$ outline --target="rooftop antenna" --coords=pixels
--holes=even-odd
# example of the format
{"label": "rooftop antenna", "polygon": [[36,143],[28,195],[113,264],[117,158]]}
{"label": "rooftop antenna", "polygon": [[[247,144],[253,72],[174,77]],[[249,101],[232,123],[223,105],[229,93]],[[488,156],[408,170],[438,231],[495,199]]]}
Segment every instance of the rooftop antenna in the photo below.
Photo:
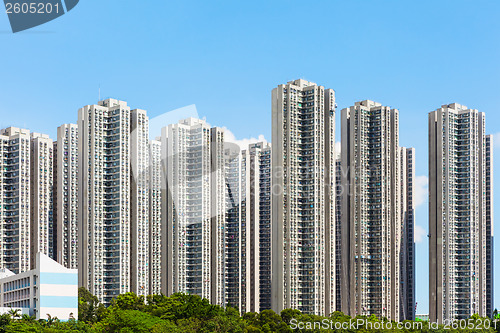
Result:
{"label": "rooftop antenna", "polygon": [[101,90],[100,85],[99,83],[98,96],[98,102],[101,101]]}

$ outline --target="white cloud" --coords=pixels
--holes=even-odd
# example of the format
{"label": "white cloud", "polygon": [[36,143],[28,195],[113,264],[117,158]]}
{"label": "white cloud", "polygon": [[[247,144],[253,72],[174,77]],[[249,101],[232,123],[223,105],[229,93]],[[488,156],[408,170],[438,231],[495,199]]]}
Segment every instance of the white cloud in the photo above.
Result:
{"label": "white cloud", "polygon": [[415,177],[414,185],[415,187],[415,196],[414,200],[415,204],[415,208],[419,208],[418,207],[426,202],[428,197],[428,177],[423,175]]}
{"label": "white cloud", "polygon": [[414,239],[415,243],[421,243],[427,235],[427,233],[425,229],[419,225],[415,225],[414,235]]}
{"label": "white cloud", "polygon": [[493,134],[493,149],[500,149],[500,132],[498,133]]}
{"label": "white cloud", "polygon": [[224,133],[224,138],[226,142],[229,142],[237,144],[240,148],[241,150],[245,150],[248,149],[249,144],[260,142],[268,142],[263,134],[261,134],[256,138],[252,137],[250,138],[236,139],[236,137],[230,130],[225,127],[223,127]]}

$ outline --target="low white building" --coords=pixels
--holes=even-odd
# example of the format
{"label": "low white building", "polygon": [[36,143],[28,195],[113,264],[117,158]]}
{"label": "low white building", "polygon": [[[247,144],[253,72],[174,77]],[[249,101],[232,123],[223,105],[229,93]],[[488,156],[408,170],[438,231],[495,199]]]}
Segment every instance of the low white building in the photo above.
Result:
{"label": "low white building", "polygon": [[0,269],[0,313],[7,313],[12,309],[17,309],[20,315],[27,314],[37,319],[48,319],[49,315],[63,321],[73,318],[78,319],[78,269],[68,269],[41,253],[36,253],[36,268],[16,275],[7,269]]}

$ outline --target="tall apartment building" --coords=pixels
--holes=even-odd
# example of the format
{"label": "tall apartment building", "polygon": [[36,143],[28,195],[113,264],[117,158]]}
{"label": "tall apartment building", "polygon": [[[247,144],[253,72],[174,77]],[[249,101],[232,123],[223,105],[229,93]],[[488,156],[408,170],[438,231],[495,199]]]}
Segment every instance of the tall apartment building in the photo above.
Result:
{"label": "tall apartment building", "polygon": [[494,252],[493,248],[494,244],[493,227],[493,218],[494,214],[493,209],[493,160],[494,162],[493,153],[494,146],[493,145],[494,139],[493,135],[486,135],[486,162],[485,166],[486,182],[486,250],[486,290],[487,294],[486,299],[486,314],[492,319],[494,308]]}
{"label": "tall apartment building", "polygon": [[341,310],[348,315],[375,315],[393,320],[404,320],[407,311],[403,309],[413,305],[408,304],[408,288],[413,288],[414,280],[401,276],[407,265],[412,266],[413,260],[409,257],[414,251],[405,251],[414,245],[408,233],[413,232],[413,213],[412,190],[408,190],[408,184],[412,183],[414,171],[413,151],[399,148],[399,111],[375,102],[366,100],[342,110],[341,185],[343,189],[342,199],[341,248]]}
{"label": "tall apartment building", "polygon": [[238,146],[231,146],[225,149],[226,165],[226,182],[228,190],[226,192],[226,298],[227,302],[237,307],[242,312],[258,312],[271,307],[271,292],[270,217],[270,180],[271,146],[267,143],[261,142],[249,145],[248,149],[240,151]]}
{"label": "tall apartment building", "polygon": [[30,228],[31,234],[31,247],[30,249],[31,267],[34,267],[36,263],[36,253],[40,252],[54,259],[55,233],[55,227],[53,223],[53,177],[54,151],[53,141],[48,135],[36,133],[31,133],[31,189],[30,193],[31,199],[30,205],[31,209],[31,224]]}
{"label": "tall apartment building", "polygon": [[254,227],[253,233],[258,234],[258,238],[259,247],[255,246],[258,251],[258,261],[254,264],[259,266],[258,281],[255,281],[256,287],[258,286],[259,304],[259,308],[255,310],[260,312],[272,308],[271,299],[271,200],[271,144],[265,143],[257,143],[249,146],[250,154],[254,166],[254,170],[251,174],[251,190],[253,202],[251,200],[251,205],[258,213],[252,215],[254,219],[252,224]]}
{"label": "tall apartment building", "polygon": [[415,178],[415,149],[400,147],[400,159],[401,171],[400,175],[401,187],[400,198],[401,212],[402,216],[401,235],[400,268],[401,289],[400,298],[400,320],[415,320],[416,301],[415,294],[415,243],[414,239],[415,223],[415,206],[414,202],[415,192],[414,182]]}
{"label": "tall apartment building", "polygon": [[162,275],[166,280],[163,290],[165,294],[169,295],[175,292],[185,292],[199,295],[210,300],[212,304],[225,304],[225,229],[225,196],[226,186],[224,176],[224,139],[223,130],[217,127],[211,128],[205,121],[193,118],[189,118],[162,129],[162,162],[165,166],[165,183],[161,185],[165,189],[162,212],[165,228],[162,233],[166,248],[162,260]]}
{"label": "tall apartment building", "polygon": [[107,99],[95,105],[87,105],[78,111],[79,147],[79,190],[78,201],[79,249],[78,253],[79,285],[85,287],[102,302],[109,304],[113,298],[123,293],[131,291],[131,179],[131,142],[130,138],[131,112],[126,102],[111,99]]}
{"label": "tall apartment building", "polygon": [[[341,290],[342,272],[347,273],[345,270],[342,270],[342,237],[341,239],[342,208],[343,186],[341,181],[342,179],[342,171],[341,160],[338,154],[335,162],[336,177],[336,181],[335,185],[336,191],[335,226],[335,287],[335,291],[336,295],[341,295]],[[341,297],[336,297],[335,310],[340,310],[342,306]],[[335,153],[339,154],[339,152]]]}
{"label": "tall apartment building", "polygon": [[149,118],[144,110],[137,109],[131,111],[130,153],[131,153],[130,159],[132,168],[131,189],[131,228],[130,232],[131,256],[131,290],[139,295],[146,296],[150,294],[149,270],[151,266],[150,257],[150,181],[149,124]]}
{"label": "tall apartment building", "polygon": [[57,231],[54,235],[57,251],[54,255],[54,259],[66,268],[75,269],[78,267],[78,222],[77,218],[78,208],[78,190],[79,186],[78,179],[78,161],[79,157],[78,150],[78,126],[75,124],[64,124],[57,128],[57,140],[54,144],[54,170],[53,213],[54,223]]}
{"label": "tall apartment building", "polygon": [[149,148],[149,161],[150,165],[149,174],[149,220],[150,224],[149,228],[150,258],[149,277],[150,287],[150,293],[156,295],[161,294],[162,279],[161,270],[162,244],[162,180],[161,141],[159,139],[150,141]]}
{"label": "tall apartment building", "polygon": [[226,305],[225,292],[225,231],[226,192],[224,146],[224,130],[218,127],[213,127],[211,130],[210,144],[211,154],[211,169],[210,178],[211,192],[210,196],[211,214],[211,242],[210,246],[211,256],[211,270],[212,274],[211,281],[211,300],[213,304]]}
{"label": "tall apartment building", "polygon": [[287,308],[294,308],[306,313],[328,315],[335,310],[336,301],[335,284],[335,151],[335,92],[331,89],[327,89],[314,83],[300,79],[280,85],[272,91],[272,199],[272,243],[272,309],[277,312]]}
{"label": "tall apartment building", "polygon": [[237,307],[241,313],[251,312],[252,305],[250,299],[253,298],[259,298],[255,294],[251,295],[251,282],[255,276],[255,271],[252,272],[250,267],[251,259],[249,242],[247,240],[251,237],[250,228],[251,222],[250,195],[250,169],[251,163],[248,149],[240,151],[240,148],[235,144],[229,144],[224,153],[226,161],[225,165],[226,169],[225,176],[228,189],[226,193],[226,251],[225,255],[226,259],[225,263],[226,267],[226,297],[227,303]]}
{"label": "tall apartment building", "polygon": [[492,262],[487,261],[492,255],[492,200],[492,185],[491,138],[487,139],[485,133],[485,114],[453,102],[429,113],[429,233],[429,288],[430,320],[442,322],[446,320],[467,318],[475,312],[481,316],[491,316],[488,307],[492,294],[487,287],[493,273]]}
{"label": "tall apartment building", "polygon": [[0,208],[0,249],[0,267],[8,269],[16,274],[30,270],[30,246],[31,242],[30,221],[30,203],[31,199],[30,194],[31,183],[30,179],[31,171],[31,139],[29,130],[12,127],[0,130]]}

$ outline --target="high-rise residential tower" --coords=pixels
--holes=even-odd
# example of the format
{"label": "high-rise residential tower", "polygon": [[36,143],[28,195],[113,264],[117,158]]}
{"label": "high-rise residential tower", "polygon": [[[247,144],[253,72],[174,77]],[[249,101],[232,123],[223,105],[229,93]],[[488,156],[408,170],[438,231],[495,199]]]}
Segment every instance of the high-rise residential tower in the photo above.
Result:
{"label": "high-rise residential tower", "polygon": [[149,277],[150,287],[150,293],[156,295],[161,294],[162,279],[164,278],[161,274],[162,242],[162,183],[161,179],[162,175],[161,152],[161,139],[150,141],[149,148],[149,161],[150,165],[149,174],[149,220],[150,224],[149,228],[150,258]]}
{"label": "high-rise residential tower", "polygon": [[488,309],[492,294],[488,287],[493,271],[492,262],[488,260],[492,255],[492,186],[491,139],[485,136],[485,114],[476,110],[455,103],[445,105],[429,114],[429,276],[430,320],[441,322],[452,319],[464,319],[476,313],[482,316],[491,316]]}
{"label": "high-rise residential tower", "polygon": [[271,188],[272,222],[271,260],[272,264],[272,309],[278,313],[285,308],[293,308],[310,314],[328,315],[335,310],[336,301],[335,284],[335,162],[335,91],[310,82],[300,79],[280,85],[272,91],[272,184]]}
{"label": "high-rise residential tower", "polygon": [[235,306],[242,312],[259,312],[265,309],[270,309],[271,295],[270,222],[270,167],[271,147],[269,143],[259,142],[261,143],[250,144],[248,148],[240,151],[238,146],[225,148],[226,162],[226,182],[227,186],[226,199],[226,301]]}
{"label": "high-rise residential tower", "polygon": [[30,228],[31,234],[31,246],[30,250],[31,266],[33,268],[36,262],[36,253],[40,252],[54,259],[55,233],[55,228],[53,222],[53,180],[54,148],[53,141],[48,135],[36,133],[31,133],[31,192],[30,190],[31,200],[30,204],[31,212],[31,224]]}
{"label": "high-rise residential tower", "polygon": [[414,239],[415,225],[415,189],[414,185],[415,179],[415,148],[410,148],[400,147],[400,154],[400,197],[399,201],[401,209],[401,230],[400,271],[401,286],[400,301],[400,320],[415,320],[415,307],[416,303],[415,292],[415,243]]}
{"label": "high-rise residential tower", "polygon": [[78,150],[78,126],[75,124],[63,124],[57,130],[57,140],[54,144],[54,196],[53,205],[54,209],[53,216],[58,236],[54,235],[55,239],[57,252],[54,254],[55,258],[59,263],[67,268],[76,269],[78,266],[78,222],[77,218],[78,208],[78,161],[79,157]]}
{"label": "high-rise residential tower", "polygon": [[485,166],[486,182],[486,258],[486,288],[487,292],[486,301],[486,314],[491,318],[493,317],[494,305],[494,253],[493,248],[494,244],[493,227],[493,201],[493,160],[494,162],[493,153],[493,145],[494,135],[486,135],[486,162]]}
{"label": "high-rise residential tower", "polygon": [[224,176],[224,134],[222,128],[210,127],[204,120],[189,118],[162,129],[162,163],[164,167],[164,194],[162,214],[163,226],[162,235],[166,250],[162,257],[162,277],[166,278],[163,288],[164,294],[169,295],[175,292],[187,292],[209,299],[212,304],[225,305],[225,198],[226,186]]}
{"label": "high-rise residential tower", "polygon": [[146,296],[150,294],[149,270],[151,266],[150,259],[150,252],[151,248],[150,243],[150,177],[149,130],[149,118],[144,110],[136,109],[131,111],[130,158],[132,170],[131,176],[131,230],[130,234],[131,256],[131,290],[139,295]]}
{"label": "high-rise residential tower", "polygon": [[[337,152],[337,157],[335,162],[336,172],[336,206],[335,211],[336,215],[335,222],[335,232],[336,236],[335,241],[335,283],[336,281],[335,288],[336,295],[341,295],[342,267],[342,240],[341,236],[342,210],[342,206],[343,188],[341,180],[342,180],[342,169],[340,156],[338,154],[341,152]],[[342,305],[341,301],[341,297],[337,297],[336,300],[335,309],[340,310]]]}
{"label": "high-rise residential tower", "polygon": [[259,307],[255,310],[260,312],[267,309],[271,309],[271,211],[271,144],[267,143],[257,143],[249,146],[252,164],[254,169],[251,173],[251,201],[251,206],[257,213],[253,213],[253,232],[257,234],[258,246],[255,247],[255,251],[258,252],[258,261],[255,262],[259,269],[259,274],[255,283],[258,287],[259,303]]}
{"label": "high-rise residential tower", "polygon": [[0,240],[0,267],[9,269],[16,274],[30,270],[30,254],[31,236],[30,227],[31,177],[31,142],[29,130],[12,127],[0,130],[0,151],[1,155],[0,162]]}
{"label": "high-rise residential tower", "polygon": [[252,272],[250,266],[251,260],[249,240],[251,236],[250,229],[251,222],[250,195],[250,169],[251,163],[248,149],[240,150],[239,146],[235,145],[228,145],[225,150],[226,168],[225,174],[227,187],[226,198],[226,263],[226,298],[228,303],[238,308],[242,313],[250,312],[253,304],[249,303],[251,298],[258,300],[258,296],[249,294],[252,292],[251,281],[256,272]]}
{"label": "high-rise residential tower", "polygon": [[78,117],[79,139],[79,173],[78,177],[80,186],[78,199],[79,251],[78,265],[79,273],[79,285],[85,287],[102,302],[109,304],[113,298],[123,293],[131,291],[131,167],[130,159],[131,153],[130,144],[131,112],[126,102],[108,98],[97,105],[88,105],[80,109]]}
{"label": "high-rise residential tower", "polygon": [[409,288],[413,288],[413,276],[400,276],[406,267],[413,265],[412,254],[413,240],[408,234],[413,232],[413,209],[412,190],[408,188],[414,174],[413,150],[401,149],[399,145],[399,111],[372,101],[365,100],[342,110],[341,185],[342,189],[341,256],[341,310],[348,315],[375,315],[393,320],[404,320],[411,316],[407,313]]}

